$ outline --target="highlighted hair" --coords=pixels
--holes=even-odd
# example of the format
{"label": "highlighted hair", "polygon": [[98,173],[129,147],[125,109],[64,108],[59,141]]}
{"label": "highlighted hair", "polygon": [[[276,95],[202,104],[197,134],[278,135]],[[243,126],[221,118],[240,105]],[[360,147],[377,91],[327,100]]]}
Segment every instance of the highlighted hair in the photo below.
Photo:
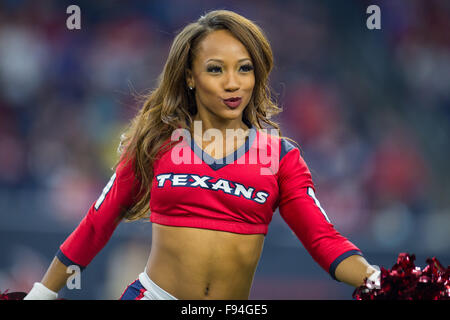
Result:
{"label": "highlighted hair", "polygon": [[194,52],[200,42],[210,33],[217,30],[228,30],[239,40],[243,43],[250,55],[253,62],[255,75],[255,84],[252,96],[243,113],[243,121],[248,125],[250,124],[257,129],[261,129],[263,122],[279,131],[281,137],[281,131],[278,124],[270,120],[272,116],[276,115],[282,111],[272,99],[268,83],[269,75],[273,67],[273,56],[270,44],[263,32],[255,23],[236,13],[225,10],[218,10],[209,12],[202,16],[195,22],[189,24],[177,34],[173,42],[166,62],[162,72],[158,78],[158,86],[142,97],[143,105],[122,136],[119,151],[121,156],[117,164],[122,160],[133,161],[136,176],[140,181],[142,195],[133,206],[125,212],[123,218],[129,221],[148,218],[150,211],[149,205],[151,185],[153,177],[153,163],[160,151],[169,150],[172,144],[163,145],[164,141],[170,138],[173,130],[180,128],[184,128],[192,132],[193,117],[197,112],[194,93],[187,86],[187,77],[186,70],[191,68]]}

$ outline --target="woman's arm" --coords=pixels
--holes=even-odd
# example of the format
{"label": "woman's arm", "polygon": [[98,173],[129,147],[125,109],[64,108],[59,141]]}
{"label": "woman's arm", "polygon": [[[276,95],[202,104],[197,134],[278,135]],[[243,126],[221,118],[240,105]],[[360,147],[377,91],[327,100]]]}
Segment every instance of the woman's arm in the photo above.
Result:
{"label": "woman's arm", "polygon": [[336,279],[352,286],[357,287],[364,285],[366,278],[378,271],[366,261],[365,258],[359,255],[352,255],[341,262],[336,268],[335,275]]}
{"label": "woman's arm", "polygon": [[24,300],[54,300],[58,298],[58,293],[62,288],[71,274],[66,273],[67,267],[55,256],[53,260],[41,282],[36,282],[33,286],[29,293],[24,297]]}
{"label": "woman's arm", "polygon": [[67,273],[67,266],[62,263],[56,256],[54,258],[43,278],[41,281],[42,284],[49,289],[55,292],[59,292],[63,288],[67,281],[67,280],[71,275],[71,273]]}
{"label": "woman's arm", "polygon": [[86,215],[75,230],[71,233],[61,245],[46,273],[40,283],[35,283],[32,289],[25,299],[57,299],[56,293],[61,290],[72,273],[67,273],[68,266],[78,266],[82,271],[107,243],[121,220],[122,213],[136,201],[138,195],[139,181],[135,178],[132,161],[122,161],[111,178],[109,182],[103,190],[102,195],[91,206]]}
{"label": "woman's arm", "polygon": [[363,284],[365,278],[375,271],[362,256],[362,251],[336,230],[315,195],[315,191],[310,172],[298,149],[282,138],[280,150],[280,167],[278,175],[280,191],[279,211],[281,216],[314,259],[326,271],[335,279],[356,286]]}

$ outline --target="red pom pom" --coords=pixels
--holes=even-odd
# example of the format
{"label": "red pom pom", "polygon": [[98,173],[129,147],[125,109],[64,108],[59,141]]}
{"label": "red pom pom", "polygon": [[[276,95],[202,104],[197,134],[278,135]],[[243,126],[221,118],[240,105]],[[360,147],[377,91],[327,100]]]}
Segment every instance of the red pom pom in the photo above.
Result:
{"label": "red pom pom", "polygon": [[380,268],[381,273],[380,278],[380,288],[369,289],[373,286],[367,286],[367,279],[365,285],[355,289],[352,296],[357,300],[450,300],[450,267],[444,268],[435,257],[426,259],[428,265],[422,270],[414,265],[415,255],[406,253],[400,253],[397,259],[397,263],[389,271],[384,268]]}
{"label": "red pom pom", "polygon": [[0,291],[0,300],[23,300],[27,293],[23,292],[12,292],[8,293],[8,290],[7,290],[2,293]]}
{"label": "red pom pom", "polygon": [[[8,293],[9,289],[8,289],[1,293],[0,291],[0,300],[23,300],[24,298],[27,294],[26,292],[12,292]],[[57,300],[66,300],[68,299],[61,298],[55,299]]]}

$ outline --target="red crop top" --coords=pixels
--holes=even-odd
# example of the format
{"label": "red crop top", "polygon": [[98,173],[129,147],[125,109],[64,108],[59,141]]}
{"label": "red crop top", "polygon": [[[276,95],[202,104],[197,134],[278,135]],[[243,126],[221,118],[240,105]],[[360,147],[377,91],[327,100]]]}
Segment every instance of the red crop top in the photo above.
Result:
{"label": "red crop top", "polygon": [[[348,256],[361,253],[357,247],[336,231],[316,197],[310,171],[300,154],[300,150],[287,140],[251,127],[245,143],[233,153],[222,159],[214,159],[201,149],[185,130],[186,138],[164,153],[154,163],[154,173],[150,204],[150,222],[166,225],[211,229],[244,234],[266,234],[274,212],[278,207],[281,216],[319,265],[333,276],[336,266]],[[136,200],[139,184],[134,175],[132,161],[127,164],[121,163],[98,199],[90,208],[87,214],[80,224],[60,247],[57,256],[65,265],[74,264],[85,267],[105,245],[120,222],[117,218],[121,212],[132,205]]]}

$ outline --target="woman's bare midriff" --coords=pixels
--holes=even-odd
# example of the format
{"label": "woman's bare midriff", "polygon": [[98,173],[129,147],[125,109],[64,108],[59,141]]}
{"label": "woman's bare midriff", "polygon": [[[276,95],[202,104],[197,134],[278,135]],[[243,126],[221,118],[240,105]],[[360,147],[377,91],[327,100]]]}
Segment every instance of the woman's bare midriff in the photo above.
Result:
{"label": "woman's bare midriff", "polygon": [[178,299],[183,300],[213,299],[218,300],[248,299],[253,279],[263,246],[265,238],[263,234],[241,234],[196,228],[168,226],[152,223],[152,245],[149,259],[147,263],[147,272],[150,278],[160,287]]}

